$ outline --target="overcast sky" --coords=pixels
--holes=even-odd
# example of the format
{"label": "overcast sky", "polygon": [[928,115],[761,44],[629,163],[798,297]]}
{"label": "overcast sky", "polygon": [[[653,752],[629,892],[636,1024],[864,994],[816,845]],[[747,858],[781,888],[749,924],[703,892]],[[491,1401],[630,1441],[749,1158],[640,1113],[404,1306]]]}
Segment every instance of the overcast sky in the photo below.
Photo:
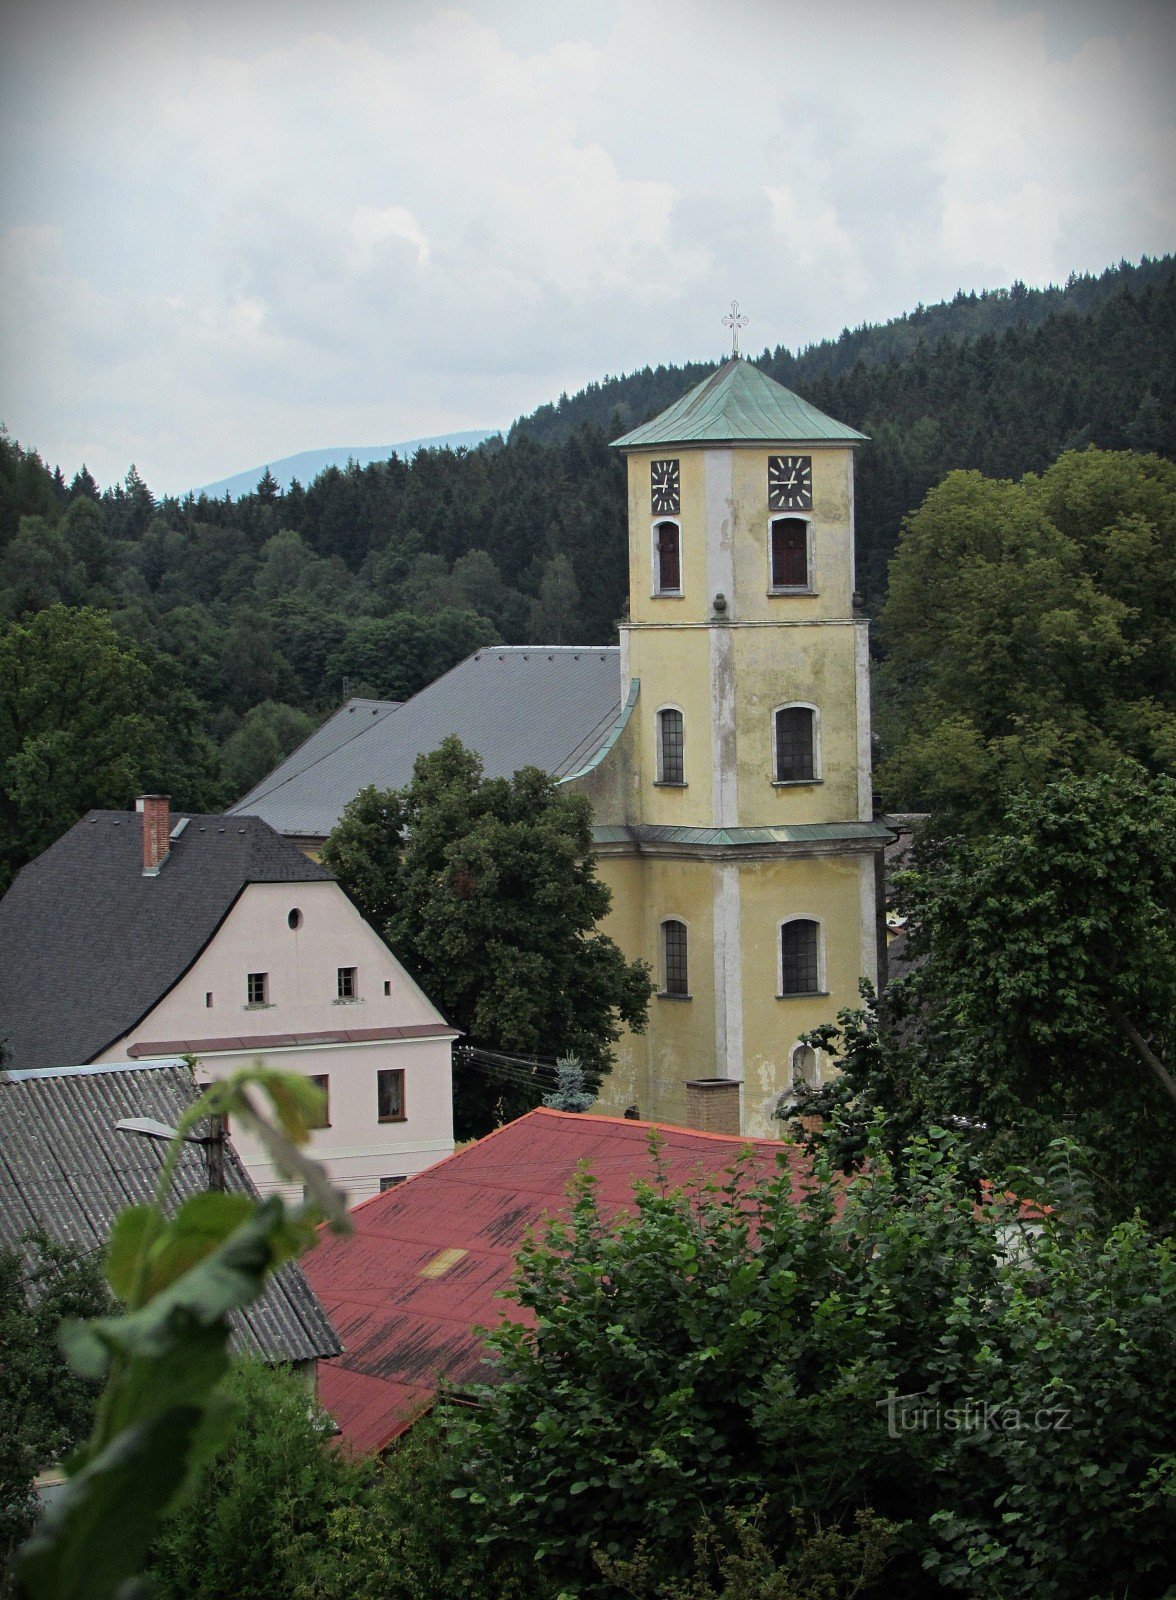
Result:
{"label": "overcast sky", "polygon": [[607,373],[722,353],[721,316],[736,296],[751,319],[744,348],[804,344],[969,288],[1050,281],[1176,247],[1175,6],[1120,0],[770,0],[474,0],[447,6],[427,0],[150,0],[9,0],[0,78],[2,293],[0,416],[13,435],[71,474],[84,459],[104,484],[135,464],[156,492],[177,491],[305,448],[382,443],[459,429],[506,426],[515,415]]}

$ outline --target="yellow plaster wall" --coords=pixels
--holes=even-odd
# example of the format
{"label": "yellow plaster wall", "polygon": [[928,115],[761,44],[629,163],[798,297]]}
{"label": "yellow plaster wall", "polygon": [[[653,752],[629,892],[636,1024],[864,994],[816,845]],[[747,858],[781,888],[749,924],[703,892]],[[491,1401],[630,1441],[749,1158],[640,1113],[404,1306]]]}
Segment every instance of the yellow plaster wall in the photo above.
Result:
{"label": "yellow plaster wall", "polygon": [[[703,451],[674,449],[645,452],[629,458],[628,486],[629,496],[630,617],[639,622],[676,623],[707,620],[710,598],[706,591],[705,504]],[[681,597],[653,594],[653,526],[661,520],[677,521],[681,530],[680,543],[683,593]],[[655,517],[651,511],[650,484],[650,462],[655,459],[679,459],[681,515],[669,518]]]}
{"label": "yellow plaster wall", "polygon": [[[852,451],[845,447],[821,447],[805,445],[776,445],[735,449],[733,459],[734,541],[736,580],[733,613],[740,620],[801,621],[852,616],[853,569],[852,508]],[[811,519],[813,554],[810,578],[815,595],[770,595],[770,522],[785,513],[769,512],[767,500],[767,464],[769,456],[784,453],[810,455],[813,464],[813,511],[802,515]]]}
{"label": "yellow plaster wall", "polygon": [[[744,1029],[744,1132],[770,1135],[779,1130],[771,1117],[778,1095],[790,1086],[791,1050],[801,1035],[858,1002],[858,982],[862,975],[861,866],[856,855],[785,859],[747,864],[741,872],[741,926]],[[826,995],[779,999],[778,941],[780,921],[793,916],[814,916],[822,925]]]}
{"label": "yellow plaster wall", "polygon": [[[712,826],[712,751],[708,637],[706,628],[670,629],[633,630],[630,642],[630,672],[641,680],[641,690],[633,719],[635,723],[634,752],[640,802],[639,819],[652,824],[695,826]],[[686,788],[657,786],[657,712],[669,704],[683,710]]]}
{"label": "yellow plaster wall", "polygon": [[[832,624],[821,627],[754,627],[734,630],[739,823],[748,826],[847,821],[858,814],[855,631],[853,624]],[[774,787],[773,710],[794,701],[818,707],[821,783]]]}

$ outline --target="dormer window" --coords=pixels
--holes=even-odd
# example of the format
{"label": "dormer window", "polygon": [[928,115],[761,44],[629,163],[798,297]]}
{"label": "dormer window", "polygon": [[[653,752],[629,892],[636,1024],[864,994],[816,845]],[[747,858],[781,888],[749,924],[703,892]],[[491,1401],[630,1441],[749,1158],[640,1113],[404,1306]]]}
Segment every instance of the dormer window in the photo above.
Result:
{"label": "dormer window", "polygon": [[681,569],[680,529],[677,523],[670,521],[661,521],[654,526],[654,573],[656,594],[682,594]]}

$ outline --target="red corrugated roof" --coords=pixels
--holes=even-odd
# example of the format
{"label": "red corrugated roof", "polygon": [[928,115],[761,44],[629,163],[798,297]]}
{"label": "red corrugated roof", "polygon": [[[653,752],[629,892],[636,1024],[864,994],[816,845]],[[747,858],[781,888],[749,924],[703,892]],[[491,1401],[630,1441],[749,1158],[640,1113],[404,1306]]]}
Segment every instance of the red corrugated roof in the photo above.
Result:
{"label": "red corrugated roof", "polygon": [[[515,1253],[529,1225],[568,1210],[567,1187],[583,1162],[597,1178],[597,1198],[606,1216],[631,1206],[634,1181],[655,1178],[649,1150],[649,1131],[656,1125],[662,1141],[661,1162],[672,1185],[685,1187],[720,1176],[746,1146],[756,1175],[772,1175],[782,1154],[800,1176],[804,1161],[798,1149],[777,1142],[701,1133],[668,1126],[553,1111],[541,1107],[353,1210],[354,1233],[345,1237],[327,1235],[300,1263],[343,1341],[344,1356],[319,1365],[320,1396],[352,1450],[368,1452],[383,1448],[431,1405],[439,1376],[459,1386],[491,1378],[475,1326],[530,1318],[514,1302],[496,1297],[512,1283]],[[443,1250],[455,1253],[437,1276],[421,1276]]]}

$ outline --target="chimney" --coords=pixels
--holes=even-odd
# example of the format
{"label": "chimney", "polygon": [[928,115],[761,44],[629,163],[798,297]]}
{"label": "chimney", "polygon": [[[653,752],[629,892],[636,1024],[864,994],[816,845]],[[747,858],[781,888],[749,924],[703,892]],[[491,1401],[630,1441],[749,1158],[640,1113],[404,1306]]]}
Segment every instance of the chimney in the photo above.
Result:
{"label": "chimney", "polygon": [[170,797],[166,795],[144,795],[137,800],[136,808],[142,815],[142,854],[144,875],[157,875],[170,850]]}
{"label": "chimney", "polygon": [[711,1078],[690,1080],[685,1083],[686,1095],[686,1126],[697,1131],[735,1135],[740,1135],[740,1080]]}

